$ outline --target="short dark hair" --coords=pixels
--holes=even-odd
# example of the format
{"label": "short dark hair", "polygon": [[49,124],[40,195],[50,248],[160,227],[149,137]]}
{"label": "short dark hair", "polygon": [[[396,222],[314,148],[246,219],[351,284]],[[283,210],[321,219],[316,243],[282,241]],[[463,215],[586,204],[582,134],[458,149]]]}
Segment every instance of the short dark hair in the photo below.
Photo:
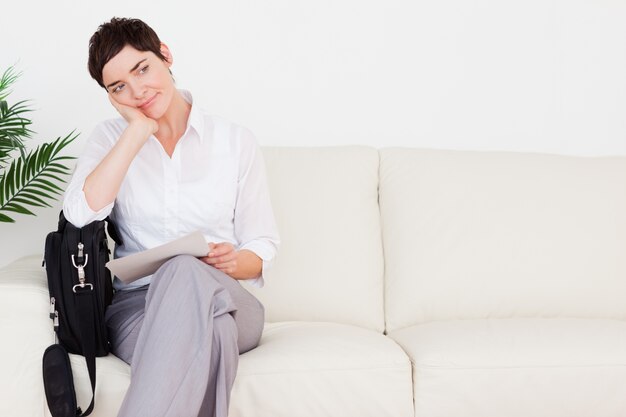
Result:
{"label": "short dark hair", "polygon": [[161,42],[158,36],[153,29],[144,22],[138,19],[113,17],[110,21],[100,25],[89,41],[89,49],[88,66],[89,72],[92,78],[97,81],[99,85],[106,89],[103,81],[102,72],[104,66],[128,44],[139,51],[150,51],[165,62],[166,59],[161,52]]}

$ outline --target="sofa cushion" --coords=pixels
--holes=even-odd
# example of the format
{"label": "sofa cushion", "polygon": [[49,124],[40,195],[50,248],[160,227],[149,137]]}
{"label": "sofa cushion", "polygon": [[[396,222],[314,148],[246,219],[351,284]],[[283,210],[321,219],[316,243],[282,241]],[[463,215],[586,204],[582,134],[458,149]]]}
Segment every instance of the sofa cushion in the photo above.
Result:
{"label": "sofa cushion", "polygon": [[392,330],[428,321],[467,318],[549,317],[626,318],[626,255],[626,157],[576,157],[538,154],[401,149],[381,149],[380,186],[380,202],[385,258],[386,311],[387,329]]}
{"label": "sofa cushion", "polygon": [[41,266],[42,256],[34,256],[20,259],[0,269],[0,326],[3,342],[0,346],[0,390],[2,397],[0,404],[0,416],[36,416],[42,414],[45,402],[42,375],[42,356],[45,348],[54,342],[54,333],[51,320],[49,318],[49,301],[47,284],[44,271]]}
{"label": "sofa cushion", "polygon": [[[352,326],[328,323],[283,322],[266,325],[260,344],[257,348],[240,356],[238,370],[231,398],[230,417],[288,417],[292,416],[305,417],[338,416],[406,417],[413,416],[411,370],[410,361],[400,347],[390,339],[373,331]],[[113,355],[97,359],[97,393],[94,417],[116,415],[120,407],[130,380],[130,367]],[[79,404],[85,409],[92,397],[84,357],[70,354]]]}
{"label": "sofa cushion", "polygon": [[273,268],[268,272],[265,287],[259,290],[251,288],[252,292],[262,301],[266,309],[266,320],[271,322],[296,320],[309,321],[329,321],[356,325],[380,331],[384,330],[383,305],[383,259],[378,202],[378,153],[376,149],[358,146],[326,148],[263,148],[272,202],[281,238],[281,246]]}
{"label": "sofa cushion", "polygon": [[[317,322],[283,322],[267,324],[259,346],[241,356],[231,400],[232,416],[276,417],[285,416],[409,416],[413,415],[410,360],[395,342],[376,331],[349,325]],[[10,337],[9,342],[3,345],[2,366],[0,385],[5,396],[14,400],[0,403],[0,415],[23,416],[49,415],[45,401],[41,373],[41,357],[46,347],[54,342],[54,333],[48,315],[49,300],[45,274],[39,255],[20,259],[0,270],[0,324]],[[96,406],[93,417],[115,415],[120,406],[130,381],[130,367],[114,355],[97,359]],[[84,357],[76,355],[70,355],[79,405],[85,409],[92,397]]]}
{"label": "sofa cushion", "polygon": [[[90,417],[105,417],[117,415],[127,390],[130,383],[130,366],[114,355],[110,354],[109,356],[96,358],[96,405]],[[92,397],[91,387],[85,360],[83,356],[70,354],[70,358],[74,380],[78,405],[85,411],[88,406]],[[46,416],[50,415],[46,406]]]}
{"label": "sofa cushion", "polygon": [[374,331],[347,325],[316,322],[285,322],[268,324],[265,329],[259,347],[240,356],[237,377],[233,388],[229,417],[347,417],[351,416],[394,417],[413,416],[411,376],[411,367],[408,357],[394,341]]}
{"label": "sofa cushion", "polygon": [[[3,398],[12,400],[0,401],[0,416],[51,416],[47,407],[43,386],[42,369],[42,358],[44,350],[55,341],[52,323],[49,317],[49,295],[45,273],[45,269],[41,266],[42,256],[36,255],[21,258],[0,269],[0,327],[7,338],[7,343],[2,344],[0,383]],[[96,407],[90,416],[101,417],[116,415],[130,380],[130,367],[115,356],[109,356],[97,359]],[[78,404],[85,410],[91,399],[91,389],[84,357],[70,354]]]}
{"label": "sofa cushion", "polygon": [[426,417],[502,417],[516,417],[541,416],[562,417],[591,416],[598,417],[623,416],[626,409],[626,323],[619,320],[591,319],[486,319],[433,322],[409,327],[389,333],[409,355],[414,365],[413,371],[416,415]]}

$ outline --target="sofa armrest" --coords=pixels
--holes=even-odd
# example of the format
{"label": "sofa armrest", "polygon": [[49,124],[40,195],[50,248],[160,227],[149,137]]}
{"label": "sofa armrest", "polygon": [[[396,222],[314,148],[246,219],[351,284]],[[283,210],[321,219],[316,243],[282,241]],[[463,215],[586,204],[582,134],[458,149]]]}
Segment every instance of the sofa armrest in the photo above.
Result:
{"label": "sofa armrest", "polygon": [[49,314],[49,296],[45,271],[41,266],[42,256],[29,256],[18,260],[0,269],[0,330],[3,342],[0,346],[0,389],[5,400],[0,402],[0,416],[44,416],[45,398],[42,379],[42,357],[44,349],[54,342],[54,333]]}

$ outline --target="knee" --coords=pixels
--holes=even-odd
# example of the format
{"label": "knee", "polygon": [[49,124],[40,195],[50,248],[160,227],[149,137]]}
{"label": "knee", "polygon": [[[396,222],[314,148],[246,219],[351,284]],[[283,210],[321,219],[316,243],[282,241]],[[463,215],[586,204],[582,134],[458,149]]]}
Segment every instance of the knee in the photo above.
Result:
{"label": "knee", "polygon": [[158,270],[165,269],[175,269],[183,267],[197,267],[203,265],[203,262],[197,258],[191,255],[179,255],[170,259],[163,264]]}
{"label": "knee", "polygon": [[190,255],[178,255],[165,262],[156,272],[153,276],[153,282],[163,276],[166,276],[168,281],[184,280],[188,283],[190,278],[192,279],[200,274],[201,269],[204,267],[204,263],[198,259]]}
{"label": "knee", "polygon": [[161,266],[153,276],[150,284],[149,295],[149,300],[157,293],[164,292],[165,296],[169,296],[177,293],[176,297],[182,297],[182,294],[192,295],[209,294],[216,285],[214,281],[206,278],[210,275],[206,267],[208,266],[198,259],[189,255],[180,255],[169,260]]}

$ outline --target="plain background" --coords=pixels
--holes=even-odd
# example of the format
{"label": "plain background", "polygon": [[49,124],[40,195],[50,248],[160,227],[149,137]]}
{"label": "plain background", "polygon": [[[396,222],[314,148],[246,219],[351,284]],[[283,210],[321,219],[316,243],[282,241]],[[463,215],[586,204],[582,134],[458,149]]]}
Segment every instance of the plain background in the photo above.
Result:
{"label": "plain background", "polygon": [[[82,133],[67,153],[78,155],[97,121],[116,116],[103,91],[89,76],[86,67],[88,40],[99,24],[115,16],[138,17],[150,24],[173,52],[177,86],[193,91],[195,101],[209,111],[251,128],[262,146],[320,146],[357,144],[377,147],[398,146],[445,149],[502,150],[588,156],[626,155],[626,0],[440,0],[436,1],[372,0],[167,1],[155,0],[94,2],[59,0],[3,3],[0,13],[0,72],[14,64],[23,73],[9,100],[32,99],[36,112],[31,114],[37,134],[30,145],[64,136],[74,129]],[[42,253],[45,234],[55,227],[60,204],[51,209],[37,211],[38,217],[17,215],[15,224],[0,223],[0,266],[25,254]]]}

